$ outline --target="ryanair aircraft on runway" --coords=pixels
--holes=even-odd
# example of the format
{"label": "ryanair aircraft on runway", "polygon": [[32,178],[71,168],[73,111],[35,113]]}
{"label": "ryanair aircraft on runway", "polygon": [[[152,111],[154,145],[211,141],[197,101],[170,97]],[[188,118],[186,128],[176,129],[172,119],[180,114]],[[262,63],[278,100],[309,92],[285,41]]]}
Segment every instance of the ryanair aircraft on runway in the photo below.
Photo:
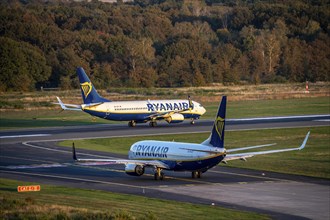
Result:
{"label": "ryanair aircraft on runway", "polygon": [[76,162],[82,165],[96,165],[119,164],[125,164],[125,172],[130,175],[139,176],[143,175],[146,168],[150,168],[154,169],[154,176],[155,180],[162,180],[164,176],[163,170],[184,171],[188,171],[192,173],[192,178],[200,178],[202,173],[222,162],[226,163],[228,161],[238,159],[245,160],[250,157],[257,155],[299,150],[303,149],[305,146],[310,133],[308,132],[301,146],[297,148],[292,148],[244,153],[231,153],[234,152],[274,145],[276,144],[270,144],[246,147],[235,149],[227,150],[224,148],[224,144],[226,105],[226,96],[224,96],[219,107],[217,115],[209,138],[200,144],[185,143],[162,141],[146,140],[137,142],[132,145],[128,154],[129,159],[120,159],[116,160],[110,159],[77,159],[75,148],[73,145],[73,157]]}
{"label": "ryanair aircraft on runway", "polygon": [[157,120],[164,120],[170,123],[179,123],[184,121],[184,119],[191,119],[191,124],[194,124],[194,120],[199,119],[206,111],[202,105],[192,100],[188,96],[188,100],[157,100],[135,101],[111,101],[104,98],[99,95],[86,74],[82,67],[78,67],[77,72],[80,83],[82,96],[84,103],[80,105],[64,104],[57,96],[58,103],[54,103],[60,105],[63,110],[74,110],[83,111],[90,114],[90,115],[110,120],[119,121],[129,121],[128,125],[133,128],[138,123],[145,123],[149,121],[151,126],[153,127],[157,125]]}

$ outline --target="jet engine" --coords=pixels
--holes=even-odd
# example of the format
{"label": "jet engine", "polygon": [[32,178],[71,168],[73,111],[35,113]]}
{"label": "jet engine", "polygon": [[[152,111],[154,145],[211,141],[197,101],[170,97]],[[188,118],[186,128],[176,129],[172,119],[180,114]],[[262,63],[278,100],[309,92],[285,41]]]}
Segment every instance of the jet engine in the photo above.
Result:
{"label": "jet engine", "polygon": [[165,119],[168,123],[179,123],[183,121],[184,121],[184,116],[182,114],[178,113],[175,113]]}
{"label": "jet engine", "polygon": [[139,176],[143,175],[145,170],[143,166],[134,164],[128,164],[125,166],[125,170],[126,174],[134,176]]}

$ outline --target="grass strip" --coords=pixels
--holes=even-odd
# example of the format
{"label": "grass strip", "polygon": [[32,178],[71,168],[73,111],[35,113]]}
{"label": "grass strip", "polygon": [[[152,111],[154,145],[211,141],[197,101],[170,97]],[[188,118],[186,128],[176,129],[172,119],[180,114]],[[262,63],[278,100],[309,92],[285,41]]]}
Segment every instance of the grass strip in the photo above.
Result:
{"label": "grass strip", "polygon": [[101,191],[46,185],[41,185],[41,191],[37,192],[33,192],[17,193],[16,189],[18,185],[28,185],[33,183],[4,179],[0,179],[0,194],[1,204],[0,219],[101,219],[118,219],[122,220],[145,219],[232,219],[269,219],[268,216],[250,212],[228,209],[217,206],[200,205],[188,203],[149,198],[148,197],[122,194]]}

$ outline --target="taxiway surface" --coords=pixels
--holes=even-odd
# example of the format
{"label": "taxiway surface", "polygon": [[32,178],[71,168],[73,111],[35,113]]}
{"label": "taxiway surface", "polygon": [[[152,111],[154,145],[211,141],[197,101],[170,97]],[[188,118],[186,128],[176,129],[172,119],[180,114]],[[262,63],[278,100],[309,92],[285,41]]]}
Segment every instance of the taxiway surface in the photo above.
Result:
{"label": "taxiway surface", "polygon": [[[209,132],[213,122],[204,121],[195,127],[188,124],[180,124],[173,126],[161,125],[156,128],[150,128],[146,126],[141,126],[134,128],[128,128],[124,125],[103,125],[22,130],[18,131],[0,131],[1,140],[0,157],[0,171],[1,177],[39,183],[91,189],[96,189],[114,192],[125,193],[151,197],[211,205],[212,203],[226,207],[269,214],[278,219],[329,219],[330,195],[330,181],[322,179],[283,174],[226,167],[225,165],[218,166],[204,174],[201,179],[190,179],[191,173],[166,172],[166,177],[164,181],[153,181],[152,171],[148,170],[147,175],[136,177],[126,175],[121,165],[96,167],[83,166],[72,163],[72,156],[71,149],[56,146],[57,140],[99,137],[106,137],[176,133]],[[297,121],[275,121],[228,123],[226,130],[269,128],[284,127],[300,127],[329,126],[329,121],[325,119],[312,119]],[[79,149],[78,157],[110,158],[117,158],[121,155]]]}
{"label": "taxiway surface", "polygon": [[[138,127],[130,128],[125,124],[100,124],[84,126],[73,126],[46,128],[38,128],[0,131],[0,140],[1,144],[12,143],[29,142],[38,141],[36,142],[44,141],[65,140],[91,138],[120,137],[147,135],[187,133],[206,132],[210,132],[214,120],[198,120],[195,125],[192,125],[187,121],[177,124],[168,124],[164,122],[159,123],[157,127],[151,128],[146,124],[138,124]],[[324,126],[328,126],[330,123],[330,115],[311,115],[307,116],[294,116],[282,117],[260,118],[232,119],[228,119],[226,122],[226,130],[238,130],[261,129],[280,128],[301,127]]]}

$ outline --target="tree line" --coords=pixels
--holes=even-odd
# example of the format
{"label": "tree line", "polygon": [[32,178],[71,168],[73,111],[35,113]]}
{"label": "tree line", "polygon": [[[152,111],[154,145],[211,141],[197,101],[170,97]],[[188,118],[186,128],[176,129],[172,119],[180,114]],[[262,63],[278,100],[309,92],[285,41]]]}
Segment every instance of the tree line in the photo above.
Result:
{"label": "tree line", "polygon": [[329,27],[330,7],[326,0],[273,1],[213,0],[136,0],[130,3],[104,3],[97,1],[50,1],[34,0],[28,1],[8,0],[0,2],[0,91],[29,91],[42,87],[60,87],[64,89],[77,88],[79,84],[75,72],[76,66],[82,66],[98,88],[104,88],[124,86],[131,87],[168,87],[201,86],[213,83],[235,84],[244,83],[266,83],[316,81],[330,81],[330,54]]}

